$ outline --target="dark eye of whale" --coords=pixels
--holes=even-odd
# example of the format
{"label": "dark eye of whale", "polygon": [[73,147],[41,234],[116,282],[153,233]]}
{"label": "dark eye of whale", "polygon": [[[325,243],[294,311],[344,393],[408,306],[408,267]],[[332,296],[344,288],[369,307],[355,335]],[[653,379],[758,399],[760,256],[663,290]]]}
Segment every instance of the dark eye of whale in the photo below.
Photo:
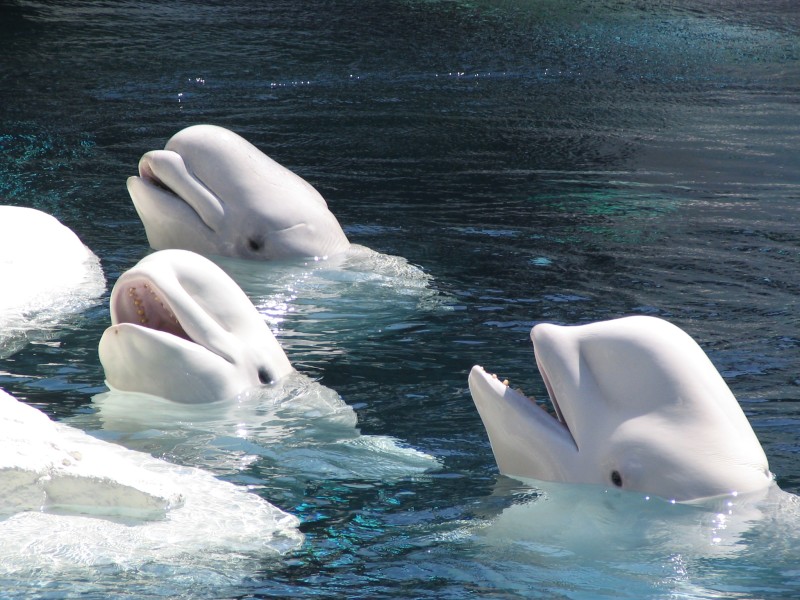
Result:
{"label": "dark eye of whale", "polygon": [[257,251],[261,250],[263,246],[263,242],[262,241],[255,238],[250,238],[248,241],[248,245],[251,250],[253,251]]}
{"label": "dark eye of whale", "polygon": [[267,369],[261,366],[258,371],[259,381],[263,384],[269,384],[273,381],[271,376]]}
{"label": "dark eye of whale", "polygon": [[623,482],[622,481],[622,477],[619,471],[615,470],[611,472],[611,482],[617,487],[622,487]]}

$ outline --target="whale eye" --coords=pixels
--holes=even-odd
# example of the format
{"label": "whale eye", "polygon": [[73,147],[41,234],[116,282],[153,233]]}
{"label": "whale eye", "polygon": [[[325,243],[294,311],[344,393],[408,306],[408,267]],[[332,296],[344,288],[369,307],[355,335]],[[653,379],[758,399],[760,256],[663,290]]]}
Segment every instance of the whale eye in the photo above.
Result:
{"label": "whale eye", "polygon": [[269,384],[273,381],[271,376],[267,369],[261,366],[258,371],[259,381],[263,384]]}
{"label": "whale eye", "polygon": [[248,247],[253,251],[258,251],[262,249],[263,245],[263,241],[260,240],[255,238],[249,238],[248,243]]}
{"label": "whale eye", "polygon": [[611,482],[617,487],[622,487],[623,483],[621,474],[617,470],[613,470],[611,473]]}

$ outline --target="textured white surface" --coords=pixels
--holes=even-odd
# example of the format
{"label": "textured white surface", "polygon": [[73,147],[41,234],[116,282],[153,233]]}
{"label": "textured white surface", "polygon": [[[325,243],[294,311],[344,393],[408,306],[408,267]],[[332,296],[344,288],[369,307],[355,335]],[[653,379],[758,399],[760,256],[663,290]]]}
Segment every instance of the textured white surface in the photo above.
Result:
{"label": "textured white surface", "polygon": [[0,538],[4,539],[0,553],[0,572],[54,565],[71,566],[106,564],[208,560],[212,553],[272,553],[286,551],[299,545],[304,537],[297,530],[298,520],[254,494],[199,469],[183,467],[92,437],[77,429],[50,420],[47,416],[0,390]]}

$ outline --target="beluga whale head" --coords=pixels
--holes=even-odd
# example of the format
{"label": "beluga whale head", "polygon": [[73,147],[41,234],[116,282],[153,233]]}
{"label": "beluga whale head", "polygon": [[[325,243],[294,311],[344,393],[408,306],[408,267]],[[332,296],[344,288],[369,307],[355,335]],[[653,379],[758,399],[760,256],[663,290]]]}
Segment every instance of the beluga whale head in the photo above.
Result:
{"label": "beluga whale head", "polygon": [[303,179],[270,158],[240,136],[224,128],[211,125],[197,125],[181,130],[168,141],[164,149],[147,152],[139,161],[139,175],[128,178],[127,187],[137,212],[144,225],[149,243],[155,249],[187,249],[206,255],[216,255],[258,260],[267,260],[300,257],[326,257],[345,252],[351,246],[340,225],[317,190]]}
{"label": "beluga whale head", "polygon": [[109,388],[123,391],[146,393],[178,402],[206,402],[231,398],[247,388],[276,381],[294,370],[263,318],[237,284],[213,262],[197,254],[182,250],[164,250],[149,255],[119,277],[112,291],[110,301],[111,326],[104,332],[99,344],[99,354]]}
{"label": "beluga whale head", "polygon": [[767,488],[773,480],[765,454],[739,404],[706,355],[688,334],[670,323],[654,317],[637,316],[579,326],[536,325],[531,332],[536,361],[556,414],[552,416],[531,399],[476,365],[469,374],[469,389],[487,432],[499,470],[506,475],[550,481],[595,484],[641,492],[675,501],[688,501],[734,493],[749,493]]}

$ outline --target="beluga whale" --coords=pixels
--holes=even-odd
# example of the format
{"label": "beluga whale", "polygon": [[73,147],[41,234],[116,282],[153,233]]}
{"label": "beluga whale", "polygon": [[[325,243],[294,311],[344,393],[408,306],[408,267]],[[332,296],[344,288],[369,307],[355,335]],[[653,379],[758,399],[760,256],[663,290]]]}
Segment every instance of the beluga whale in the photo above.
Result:
{"label": "beluga whale", "polygon": [[74,232],[51,215],[33,208],[2,205],[0,209],[0,298],[0,358],[13,354],[34,337],[49,337],[49,332],[69,315],[77,313],[97,303],[105,290],[105,281],[99,260]]}
{"label": "beluga whale", "polygon": [[202,456],[201,466],[226,473],[246,467],[256,460],[266,461],[264,468],[279,469],[286,478],[318,477],[375,478],[402,476],[439,468],[439,461],[388,436],[360,435],[356,412],[339,394],[295,370],[264,319],[238,285],[212,260],[186,250],[160,250],[146,257],[118,278],[109,301],[111,324],[100,339],[99,353],[109,391],[93,397],[94,412],[70,417],[70,423],[142,451],[179,457],[182,464],[192,464]]}
{"label": "beluga whale", "polygon": [[104,332],[99,344],[99,354],[108,386],[120,391],[145,393],[178,402],[195,403],[231,398],[246,388],[277,381],[295,370],[267,324],[241,289],[222,269],[205,257],[186,250],[163,250],[149,255],[119,277],[112,290],[110,301],[111,326]]}
{"label": "beluga whale", "polygon": [[141,157],[138,168],[139,175],[128,178],[127,187],[137,212],[144,225],[149,243],[155,249],[185,248],[202,254],[259,260],[298,258],[323,258],[345,253],[351,246],[338,221],[319,192],[305,180],[267,156],[252,144],[234,132],[218,126],[203,124],[185,128],[174,135],[162,150],[149,151]]}
{"label": "beluga whale", "polygon": [[500,472],[510,476],[556,482],[593,484],[639,492],[678,502],[690,502],[718,496],[765,491],[774,481],[763,449],[734,395],[699,345],[679,327],[651,316],[635,316],[578,326],[538,324],[531,330],[536,362],[555,411],[555,417],[530,398],[479,366],[473,366],[468,379],[470,392],[485,427]]}

